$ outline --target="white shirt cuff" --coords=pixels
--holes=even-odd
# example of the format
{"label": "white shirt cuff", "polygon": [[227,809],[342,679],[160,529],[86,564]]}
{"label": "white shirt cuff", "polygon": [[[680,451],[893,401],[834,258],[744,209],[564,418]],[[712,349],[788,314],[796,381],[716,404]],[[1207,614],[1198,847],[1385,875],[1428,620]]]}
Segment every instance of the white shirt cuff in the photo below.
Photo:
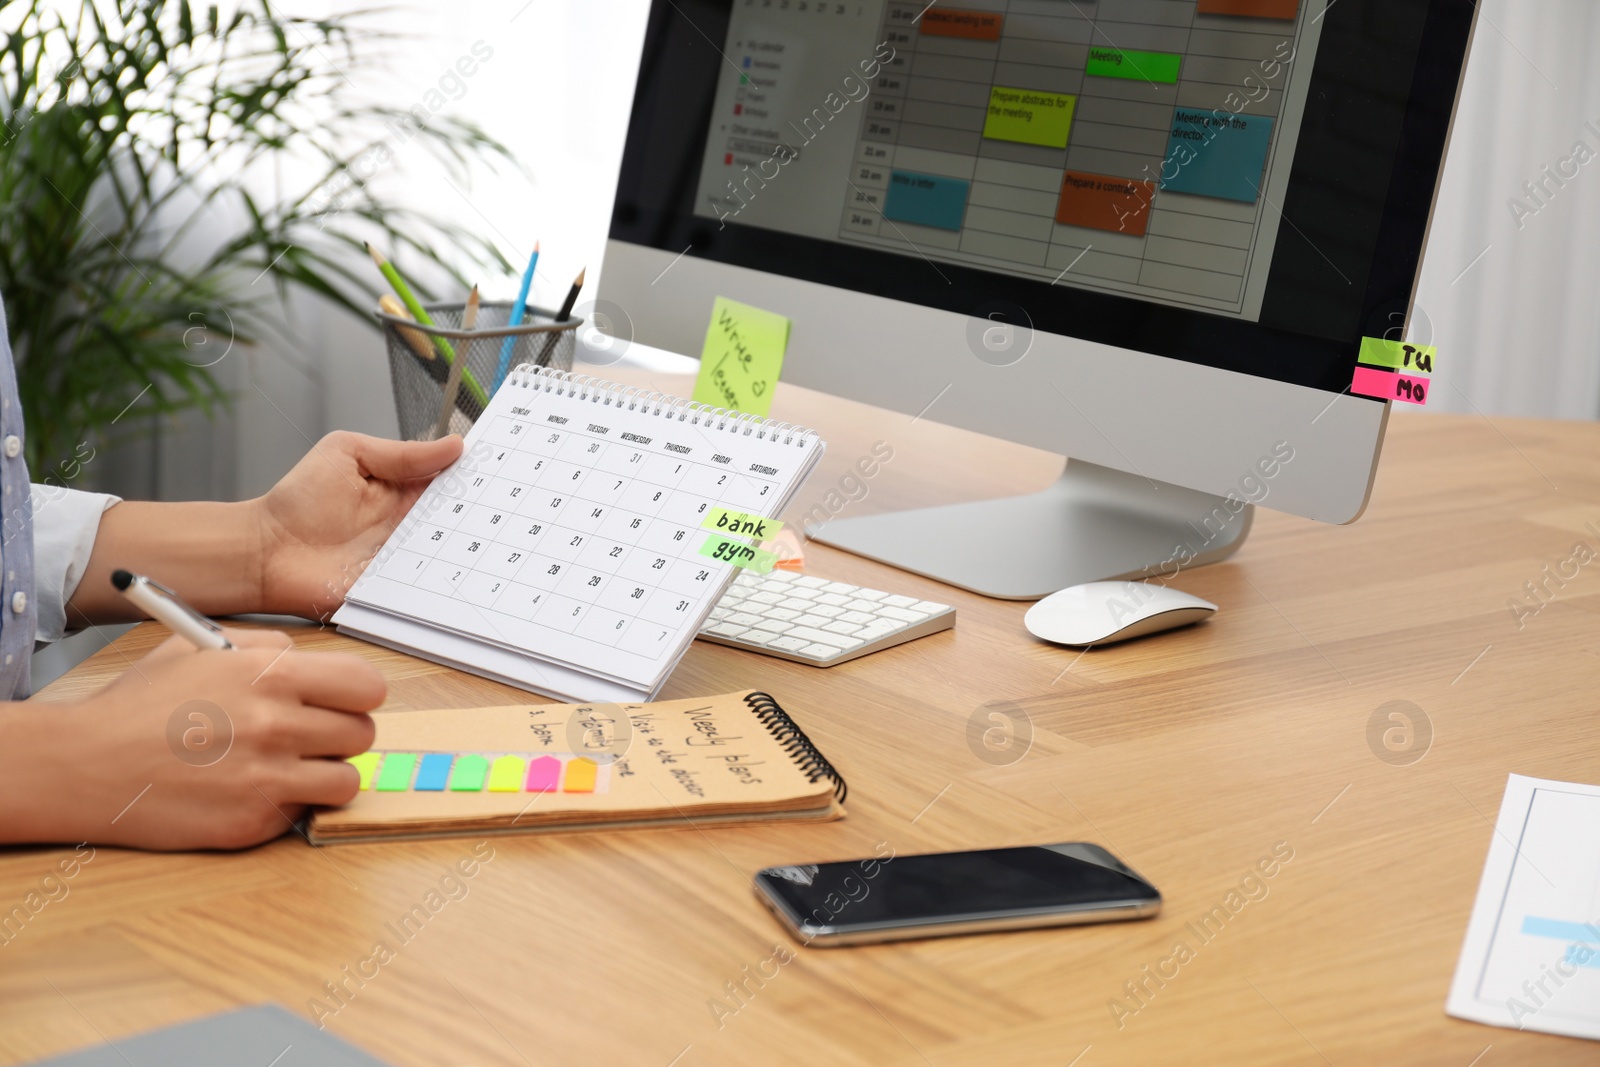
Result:
{"label": "white shirt cuff", "polygon": [[86,492],[34,483],[30,492],[33,516],[34,594],[37,610],[36,641],[49,642],[62,638],[67,631],[66,607],[81,581],[96,540],[101,514],[122,499],[111,495]]}

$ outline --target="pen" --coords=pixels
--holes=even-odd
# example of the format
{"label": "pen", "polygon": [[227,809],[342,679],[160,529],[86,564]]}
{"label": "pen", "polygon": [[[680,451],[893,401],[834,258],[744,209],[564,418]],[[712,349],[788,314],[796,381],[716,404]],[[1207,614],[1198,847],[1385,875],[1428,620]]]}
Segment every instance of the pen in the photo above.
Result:
{"label": "pen", "polygon": [[[507,326],[512,327],[520,325],[523,319],[526,304],[534,277],[540,252],[540,244],[536,242],[520,286],[516,301],[510,313]],[[513,335],[508,335],[503,342],[494,384],[494,390],[498,390],[508,373],[510,362],[517,338]]]}
{"label": "pen", "polygon": [[183,603],[175,592],[145,577],[118,568],[111,576],[112,583],[129,601],[156,620],[166,625],[175,633],[201,649],[230,649],[234,647],[217,624]]}

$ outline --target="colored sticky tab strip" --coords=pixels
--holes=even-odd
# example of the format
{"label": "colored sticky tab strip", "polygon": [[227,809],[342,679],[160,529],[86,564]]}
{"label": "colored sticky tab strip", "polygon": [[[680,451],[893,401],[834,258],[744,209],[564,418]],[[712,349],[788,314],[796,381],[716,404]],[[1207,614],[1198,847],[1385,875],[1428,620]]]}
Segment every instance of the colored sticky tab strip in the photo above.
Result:
{"label": "colored sticky tab strip", "polygon": [[777,557],[775,553],[754,547],[713,533],[699,549],[699,555],[749,570],[759,574],[769,573],[777,563]]}
{"label": "colored sticky tab strip", "polygon": [[356,767],[360,776],[359,789],[368,791],[371,787],[373,776],[379,764],[381,757],[379,752],[368,752],[349,758],[347,762]]}
{"label": "colored sticky tab strip", "polygon": [[1436,347],[1370,337],[1362,337],[1358,360],[1362,364],[1415,374],[1432,374],[1437,356]]}
{"label": "colored sticky tab strip", "polygon": [[592,793],[595,789],[597,773],[597,765],[594,761],[584,757],[578,757],[566,762],[564,791],[570,793]]}
{"label": "colored sticky tab strip", "polygon": [[386,753],[383,758],[376,785],[377,791],[404,791],[409,789],[417,758],[415,753]]}
{"label": "colored sticky tab strip", "polygon": [[524,760],[515,756],[500,756],[493,761],[488,780],[488,790],[492,792],[522,792],[526,766]]}
{"label": "colored sticky tab strip", "polygon": [[1096,47],[1091,47],[1086,66],[1086,75],[1146,81],[1152,83],[1175,84],[1178,80],[1182,57],[1178,54]]}
{"label": "colored sticky tab strip", "polygon": [[488,770],[488,760],[480,755],[470,754],[461,756],[455,762],[450,783],[450,791],[458,791],[476,792],[483,790]]}
{"label": "colored sticky tab strip", "polygon": [[557,792],[561,771],[561,761],[552,756],[542,756],[529,761],[524,789],[528,792]]}
{"label": "colored sticky tab strip", "polygon": [[1427,394],[1432,385],[1429,379],[1412,376],[1365,366],[1357,366],[1351,385],[1351,392],[1360,395],[1421,405],[1425,405]]}
{"label": "colored sticky tab strip", "polygon": [[780,315],[717,296],[701,354],[701,361],[692,399],[716,407],[764,416],[770,411],[773,393],[779,377],[790,333],[791,320]]}
{"label": "colored sticky tab strip", "polygon": [[709,510],[701,524],[702,528],[714,530],[730,536],[751,537],[761,540],[772,539],[785,526],[782,522],[746,513],[718,507]]}
{"label": "colored sticky tab strip", "polygon": [[452,754],[444,753],[430,753],[424,755],[413,787],[414,791],[444,791],[454,758]]}

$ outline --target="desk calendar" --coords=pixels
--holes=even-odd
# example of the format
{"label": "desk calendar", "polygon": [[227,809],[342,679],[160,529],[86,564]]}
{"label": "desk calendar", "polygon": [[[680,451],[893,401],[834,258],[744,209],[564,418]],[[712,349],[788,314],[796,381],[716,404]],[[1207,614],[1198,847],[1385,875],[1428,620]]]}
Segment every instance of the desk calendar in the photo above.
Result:
{"label": "desk calendar", "polygon": [[350,591],[334,620],[344,632],[562,700],[629,700],[654,697],[737,572],[735,564],[700,554],[712,532],[701,523],[716,508],[776,518],[825,449],[812,431],[568,373],[523,365],[510,375],[466,438],[463,457],[436,478]]}

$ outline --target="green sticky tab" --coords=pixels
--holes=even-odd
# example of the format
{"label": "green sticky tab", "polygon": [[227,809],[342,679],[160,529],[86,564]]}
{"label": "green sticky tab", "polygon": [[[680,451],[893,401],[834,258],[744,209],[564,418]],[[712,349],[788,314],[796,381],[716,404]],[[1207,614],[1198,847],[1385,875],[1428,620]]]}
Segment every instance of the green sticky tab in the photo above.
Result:
{"label": "green sticky tab", "polygon": [[983,131],[984,138],[1058,148],[1066,148],[1077,97],[1070,95],[996,86],[992,89]]}
{"label": "green sticky tab", "polygon": [[405,791],[409,789],[417,758],[414,753],[388,753],[384,755],[376,786],[377,791]]}
{"label": "green sticky tab", "polygon": [[450,791],[464,791],[477,792],[483,790],[488,772],[488,760],[482,755],[469,754],[460,756],[453,766],[449,786]]}
{"label": "green sticky tab", "polygon": [[367,790],[371,788],[373,775],[379,764],[380,754],[376,752],[367,752],[360,755],[348,758],[347,761],[359,771],[359,790]]}
{"label": "green sticky tab", "polygon": [[710,509],[701,524],[702,528],[714,530],[730,536],[750,537],[760,541],[771,540],[785,525],[779,521],[719,507]]}
{"label": "green sticky tab", "polygon": [[719,297],[715,301],[701,356],[701,363],[693,394],[694,401],[717,407],[764,416],[769,412],[774,388],[779,377],[790,332],[790,320],[774,313]]}
{"label": "green sticky tab", "polygon": [[699,555],[727,563],[761,574],[769,573],[775,565],[778,557],[776,553],[760,549],[713,533],[701,547]]}
{"label": "green sticky tab", "polygon": [[1432,374],[1437,353],[1435,347],[1371,337],[1362,337],[1358,363],[1416,374]]}
{"label": "green sticky tab", "polygon": [[1177,54],[1095,47],[1089,50],[1086,73],[1091,76],[1119,78],[1174,85],[1178,80],[1182,56]]}

